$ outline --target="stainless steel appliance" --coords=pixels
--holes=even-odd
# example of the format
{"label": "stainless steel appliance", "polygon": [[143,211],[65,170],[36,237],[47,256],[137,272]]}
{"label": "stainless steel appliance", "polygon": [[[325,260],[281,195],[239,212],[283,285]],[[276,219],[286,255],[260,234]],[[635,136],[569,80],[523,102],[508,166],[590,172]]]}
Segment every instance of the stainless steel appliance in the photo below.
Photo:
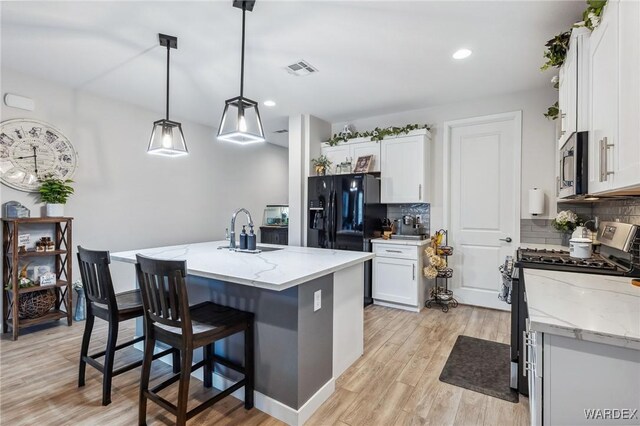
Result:
{"label": "stainless steel appliance", "polygon": [[578,198],[588,194],[588,132],[576,132],[569,137],[567,141],[560,150],[559,170],[558,181],[558,196],[563,199],[574,198]]}
{"label": "stainless steel appliance", "polygon": [[[382,232],[382,221],[386,214],[386,205],[380,203],[380,182],[371,174],[346,174],[345,175],[323,176],[309,177],[308,182],[308,215],[307,246],[312,247],[358,251],[371,251],[371,239],[380,236]],[[371,260],[365,263],[365,305],[372,303],[371,292]]]}
{"label": "stainless steel appliance", "polygon": [[[640,233],[637,225],[615,222],[601,222],[598,228],[597,239],[601,244],[599,253],[594,253],[587,259],[571,258],[569,250],[529,249],[518,248],[515,262],[509,256],[501,268],[503,275],[503,286],[508,288],[500,293],[501,298],[511,304],[511,387],[517,390],[524,395],[528,395],[527,375],[524,357],[526,324],[528,313],[525,282],[523,270],[527,268],[594,274],[640,277]],[[507,301],[506,293],[510,296]]]}
{"label": "stainless steel appliance", "polygon": [[416,216],[409,215],[404,215],[401,219],[396,220],[397,235],[402,236],[411,237],[411,239],[422,239],[426,237],[427,231],[426,229]]}

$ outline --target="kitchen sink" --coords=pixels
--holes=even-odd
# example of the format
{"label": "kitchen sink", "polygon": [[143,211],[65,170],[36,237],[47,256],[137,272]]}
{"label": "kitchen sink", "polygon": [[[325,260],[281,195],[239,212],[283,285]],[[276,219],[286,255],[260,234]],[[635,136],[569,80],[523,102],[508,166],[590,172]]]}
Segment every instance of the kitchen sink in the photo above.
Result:
{"label": "kitchen sink", "polygon": [[258,245],[257,248],[257,249],[263,251],[261,252],[266,252],[282,250],[284,248],[272,247],[267,247]]}
{"label": "kitchen sink", "polygon": [[[241,250],[238,248],[233,249],[237,252],[242,253],[257,254],[261,252],[268,252],[281,250],[284,248],[262,246],[258,245],[255,251],[243,250]],[[229,246],[218,246],[217,248],[218,250],[223,249],[231,249]]]}

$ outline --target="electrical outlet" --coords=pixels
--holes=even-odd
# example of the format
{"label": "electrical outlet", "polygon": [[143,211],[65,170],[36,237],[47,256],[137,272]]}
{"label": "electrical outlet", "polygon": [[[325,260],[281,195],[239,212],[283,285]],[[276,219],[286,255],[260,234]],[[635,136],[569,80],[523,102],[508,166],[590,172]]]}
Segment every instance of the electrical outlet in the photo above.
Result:
{"label": "electrical outlet", "polygon": [[321,304],[322,294],[321,290],[316,290],[318,291],[314,292],[314,312],[315,312],[321,309]]}

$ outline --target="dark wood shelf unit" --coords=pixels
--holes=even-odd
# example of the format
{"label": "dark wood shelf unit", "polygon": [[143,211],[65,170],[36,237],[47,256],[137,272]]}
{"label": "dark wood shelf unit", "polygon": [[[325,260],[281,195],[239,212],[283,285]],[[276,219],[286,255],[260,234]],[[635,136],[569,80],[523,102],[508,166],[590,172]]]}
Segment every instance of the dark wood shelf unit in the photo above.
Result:
{"label": "dark wood shelf unit", "polygon": [[[49,256],[56,255],[65,254],[68,252],[65,250],[56,250],[54,251],[47,251],[43,252],[31,251],[24,252],[22,253],[18,252],[18,258],[31,257],[36,257]],[[13,255],[11,252],[8,254]]]}
{"label": "dark wood shelf unit", "polygon": [[[15,330],[17,331],[21,329],[45,323],[62,319],[67,317],[67,312],[62,310],[53,309],[47,313],[43,316],[37,318],[29,319],[19,319],[18,326]],[[8,328],[14,331],[13,324],[13,320],[9,318],[8,324]]]}
{"label": "dark wood shelf unit", "polygon": [[260,242],[266,244],[288,245],[288,226],[262,225],[264,226],[260,226]]}
{"label": "dark wood shelf unit", "polygon": [[28,293],[37,291],[41,291],[50,289],[59,288],[63,288],[67,286],[68,282],[64,280],[58,280],[58,282],[54,285],[36,286],[25,288],[19,288],[18,290],[20,294]]}
{"label": "dark wood shelf unit", "polygon": [[[67,318],[67,325],[71,326],[72,322],[72,222],[73,218],[69,217],[44,218],[18,218],[2,219],[3,227],[3,280],[2,284],[3,302],[2,320],[3,324],[3,332],[7,333],[11,328],[13,341],[18,338],[19,330],[35,325]],[[56,284],[43,286],[35,286],[27,288],[18,288],[18,282],[21,260],[32,257],[48,257],[54,257],[54,270],[57,280]],[[30,224],[51,224],[54,228],[54,237],[55,251],[41,252],[29,251],[25,253],[18,253],[18,237],[21,231],[26,233]],[[56,300],[54,308],[41,317],[31,319],[19,318],[18,302],[21,294],[47,290],[54,289],[56,294]],[[10,289],[5,288],[10,283]]]}

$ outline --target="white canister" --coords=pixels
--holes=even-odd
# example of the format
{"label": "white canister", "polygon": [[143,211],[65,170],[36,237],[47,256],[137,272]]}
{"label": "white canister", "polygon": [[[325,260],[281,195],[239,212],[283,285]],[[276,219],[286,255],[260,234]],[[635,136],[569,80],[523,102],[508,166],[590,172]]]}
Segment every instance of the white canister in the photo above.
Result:
{"label": "white canister", "polygon": [[592,249],[592,240],[588,238],[573,238],[569,240],[570,244],[570,256],[574,258],[587,259],[591,257]]}
{"label": "white canister", "polygon": [[60,204],[48,203],[46,205],[46,213],[47,217],[63,217],[64,215],[64,204]]}

